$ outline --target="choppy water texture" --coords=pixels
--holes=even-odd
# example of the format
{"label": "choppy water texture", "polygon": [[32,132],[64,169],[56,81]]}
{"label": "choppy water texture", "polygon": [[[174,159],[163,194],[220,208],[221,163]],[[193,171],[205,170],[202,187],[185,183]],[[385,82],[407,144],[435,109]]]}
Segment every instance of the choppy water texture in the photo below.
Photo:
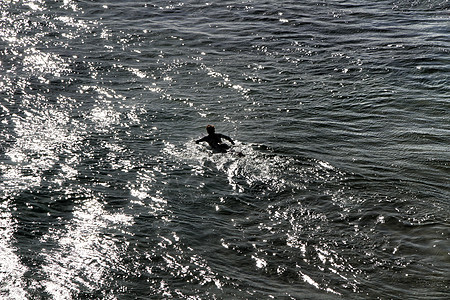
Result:
{"label": "choppy water texture", "polygon": [[[0,2],[0,207],[0,299],[272,299],[448,299],[450,266],[449,223],[450,67],[449,2],[445,0],[417,1],[396,0],[386,1],[87,1],[6,0]],[[207,145],[195,144],[209,122],[236,141],[235,149],[246,155],[214,154]]]}

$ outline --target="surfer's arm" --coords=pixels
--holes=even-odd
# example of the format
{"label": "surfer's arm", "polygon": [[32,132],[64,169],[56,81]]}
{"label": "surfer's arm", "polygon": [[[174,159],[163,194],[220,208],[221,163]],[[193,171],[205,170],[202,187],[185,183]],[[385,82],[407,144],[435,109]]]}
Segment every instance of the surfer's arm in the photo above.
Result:
{"label": "surfer's arm", "polygon": [[195,141],[197,144],[206,140],[206,137],[204,137]]}
{"label": "surfer's arm", "polygon": [[234,141],[229,137],[225,135],[221,134],[221,137],[227,140],[233,145],[234,145]]}

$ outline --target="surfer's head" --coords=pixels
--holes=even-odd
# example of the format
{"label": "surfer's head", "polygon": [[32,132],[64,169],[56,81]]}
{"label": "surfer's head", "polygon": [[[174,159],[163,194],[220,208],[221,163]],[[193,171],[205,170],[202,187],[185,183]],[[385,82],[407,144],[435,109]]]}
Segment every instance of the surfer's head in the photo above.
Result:
{"label": "surfer's head", "polygon": [[208,134],[214,134],[215,132],[215,127],[212,125],[207,125],[206,129]]}

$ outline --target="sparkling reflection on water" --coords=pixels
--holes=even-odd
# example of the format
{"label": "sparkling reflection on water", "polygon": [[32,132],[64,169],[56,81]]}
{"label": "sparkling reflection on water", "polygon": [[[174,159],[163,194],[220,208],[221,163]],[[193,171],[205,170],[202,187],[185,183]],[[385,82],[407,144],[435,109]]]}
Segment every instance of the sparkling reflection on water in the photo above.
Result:
{"label": "sparkling reflection on water", "polygon": [[[414,4],[397,1],[394,7],[389,3],[259,3],[253,1],[201,4],[188,1],[176,3],[45,1],[1,1],[0,100],[0,296],[10,299],[149,298],[318,298],[444,298],[448,293],[448,195],[447,110],[445,76],[448,66],[441,56],[448,53],[448,43],[441,37],[443,4],[438,1]],[[209,148],[192,142],[210,122],[237,140],[235,150],[246,156],[213,154]],[[408,23],[411,18],[423,25]],[[426,27],[431,33],[417,31]]]}

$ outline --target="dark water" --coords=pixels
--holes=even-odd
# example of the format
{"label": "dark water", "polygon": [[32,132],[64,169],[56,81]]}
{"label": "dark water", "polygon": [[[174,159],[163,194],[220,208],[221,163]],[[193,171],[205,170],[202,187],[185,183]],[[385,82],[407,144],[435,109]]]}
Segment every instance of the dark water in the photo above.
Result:
{"label": "dark water", "polygon": [[[449,2],[445,0],[415,1],[169,1],[0,1],[0,299],[441,299],[448,299],[450,284],[449,203],[450,148],[450,67]],[[207,146],[194,144],[209,123],[236,141],[235,149],[246,155],[214,154]]]}

